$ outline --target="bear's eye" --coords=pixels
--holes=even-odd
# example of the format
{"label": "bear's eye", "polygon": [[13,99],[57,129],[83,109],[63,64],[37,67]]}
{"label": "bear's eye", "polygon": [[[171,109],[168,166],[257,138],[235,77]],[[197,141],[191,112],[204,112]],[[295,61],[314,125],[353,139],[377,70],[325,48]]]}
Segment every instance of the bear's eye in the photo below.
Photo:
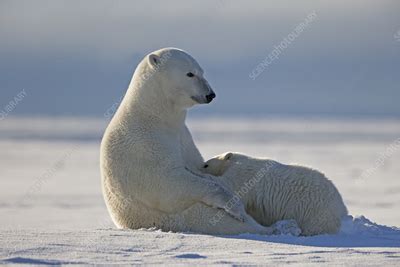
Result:
{"label": "bear's eye", "polygon": [[189,77],[194,77],[194,74],[191,72],[189,72],[185,75]]}
{"label": "bear's eye", "polygon": [[205,163],[204,168],[208,168],[208,166],[210,165],[206,164]]}

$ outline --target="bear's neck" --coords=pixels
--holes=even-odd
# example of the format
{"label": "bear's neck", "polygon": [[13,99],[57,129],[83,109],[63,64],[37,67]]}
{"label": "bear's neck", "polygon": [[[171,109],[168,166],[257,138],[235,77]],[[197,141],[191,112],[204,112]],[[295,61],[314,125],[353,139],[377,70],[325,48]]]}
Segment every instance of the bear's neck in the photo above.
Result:
{"label": "bear's neck", "polygon": [[[149,80],[144,83],[131,84],[124,99],[120,105],[126,110],[122,113],[126,115],[124,119],[133,120],[134,121],[136,117],[146,118],[154,124],[167,125],[169,128],[174,127],[181,127],[184,123],[186,116],[187,110],[177,106],[169,96],[163,95],[163,92],[167,92],[169,90],[161,90],[161,84],[159,84],[154,80]],[[158,91],[153,89],[158,88]]]}

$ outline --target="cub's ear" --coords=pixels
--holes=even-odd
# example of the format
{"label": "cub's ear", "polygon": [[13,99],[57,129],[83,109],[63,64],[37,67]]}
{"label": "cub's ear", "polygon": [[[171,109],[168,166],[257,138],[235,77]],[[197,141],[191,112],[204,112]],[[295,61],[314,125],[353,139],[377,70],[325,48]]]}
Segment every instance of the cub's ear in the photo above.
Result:
{"label": "cub's ear", "polygon": [[160,57],[159,56],[154,54],[150,54],[148,57],[148,62],[150,66],[155,67],[161,63]]}
{"label": "cub's ear", "polygon": [[233,154],[233,153],[230,152],[226,154],[224,158],[224,160],[230,160],[232,158]]}

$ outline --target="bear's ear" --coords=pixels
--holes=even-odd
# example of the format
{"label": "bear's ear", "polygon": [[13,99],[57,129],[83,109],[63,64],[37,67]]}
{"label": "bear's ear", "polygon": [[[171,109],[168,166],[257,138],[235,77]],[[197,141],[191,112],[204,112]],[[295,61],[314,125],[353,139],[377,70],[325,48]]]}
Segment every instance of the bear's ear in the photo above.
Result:
{"label": "bear's ear", "polygon": [[233,153],[230,152],[226,154],[224,158],[224,160],[230,160],[232,158],[233,154]]}
{"label": "bear's ear", "polygon": [[150,65],[151,66],[155,67],[161,63],[160,57],[159,56],[154,54],[150,54],[148,57],[148,62]]}

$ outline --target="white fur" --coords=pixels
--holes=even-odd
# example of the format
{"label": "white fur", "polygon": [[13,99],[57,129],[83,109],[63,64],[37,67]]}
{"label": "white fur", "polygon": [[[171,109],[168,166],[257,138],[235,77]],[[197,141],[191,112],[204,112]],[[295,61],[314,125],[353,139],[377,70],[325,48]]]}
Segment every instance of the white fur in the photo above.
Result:
{"label": "white fur", "polygon": [[[117,227],[131,229],[155,227],[167,231],[188,231],[212,234],[271,233],[270,228],[262,227],[246,214],[243,204],[239,201],[232,208],[225,206],[233,197],[232,193],[220,184],[214,176],[201,174],[200,170],[204,162],[185,124],[186,110],[194,105],[207,102],[206,95],[213,92],[203,76],[203,71],[196,61],[184,51],[172,48],[157,50],[145,57],[137,67],[125,96],[115,115],[106,130],[101,145],[101,165],[103,194],[110,214]],[[187,77],[187,72],[193,72],[194,77]],[[213,220],[217,215],[219,219],[217,225]],[[222,218],[218,215],[224,209]]]}
{"label": "white fur", "polygon": [[229,152],[211,159],[203,165],[203,171],[213,175],[219,176],[220,181],[238,195],[244,203],[247,211],[254,219],[263,225],[268,226],[280,220],[294,219],[300,227],[303,235],[312,235],[328,233],[337,233],[341,224],[341,218],[347,214],[347,210],[339,193],[334,184],[318,171],[306,167],[291,165],[285,165],[272,160],[252,158],[242,154]]}

